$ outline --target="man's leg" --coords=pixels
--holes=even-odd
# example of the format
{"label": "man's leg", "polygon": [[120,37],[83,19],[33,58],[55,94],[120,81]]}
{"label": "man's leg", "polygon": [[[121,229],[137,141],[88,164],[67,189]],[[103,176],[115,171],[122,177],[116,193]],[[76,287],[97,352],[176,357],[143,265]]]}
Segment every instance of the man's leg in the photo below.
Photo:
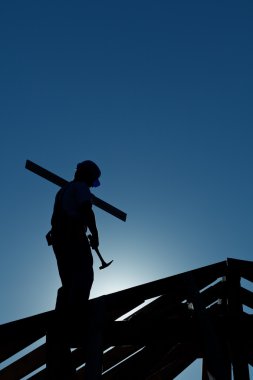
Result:
{"label": "man's leg", "polygon": [[58,292],[54,319],[49,328],[47,332],[46,338],[47,356],[47,366],[48,378],[51,380],[70,380],[74,379],[75,374],[75,370],[72,364],[70,347],[69,340],[69,334],[68,327],[66,321],[66,317],[64,311],[65,307],[64,304],[64,300],[63,289],[61,288]]}

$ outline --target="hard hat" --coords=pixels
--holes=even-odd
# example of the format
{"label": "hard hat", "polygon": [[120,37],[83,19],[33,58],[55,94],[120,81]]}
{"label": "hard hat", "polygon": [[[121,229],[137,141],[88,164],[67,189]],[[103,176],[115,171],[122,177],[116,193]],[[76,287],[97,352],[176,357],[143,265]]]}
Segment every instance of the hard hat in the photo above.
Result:
{"label": "hard hat", "polygon": [[99,168],[93,161],[89,160],[85,160],[85,161],[78,163],[76,169],[75,178],[80,180],[84,180],[87,181],[90,186],[95,187],[99,186],[100,184],[99,179],[98,181],[99,176],[100,178],[101,172]]}

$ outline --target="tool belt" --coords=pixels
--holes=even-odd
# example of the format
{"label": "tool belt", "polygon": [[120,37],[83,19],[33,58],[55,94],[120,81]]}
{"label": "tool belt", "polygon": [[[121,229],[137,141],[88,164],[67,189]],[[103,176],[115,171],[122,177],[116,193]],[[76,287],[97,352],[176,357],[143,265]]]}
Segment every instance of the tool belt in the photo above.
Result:
{"label": "tool belt", "polygon": [[83,225],[85,224],[77,223],[73,224],[63,223],[65,224],[61,224],[58,228],[53,227],[45,236],[48,246],[50,246],[56,243],[57,242],[62,241],[63,238],[77,239],[82,238],[86,235],[87,230],[87,226]]}

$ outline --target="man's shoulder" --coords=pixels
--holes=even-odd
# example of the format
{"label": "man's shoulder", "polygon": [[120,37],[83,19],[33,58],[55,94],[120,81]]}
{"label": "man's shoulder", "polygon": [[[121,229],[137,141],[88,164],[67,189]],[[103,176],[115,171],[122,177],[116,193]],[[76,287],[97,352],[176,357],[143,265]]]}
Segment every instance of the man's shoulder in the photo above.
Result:
{"label": "man's shoulder", "polygon": [[89,201],[91,201],[92,195],[89,188],[85,182],[75,181],[73,181],[71,186],[72,188],[75,192],[78,198]]}
{"label": "man's shoulder", "polygon": [[72,188],[73,187],[77,189],[86,190],[89,192],[90,192],[90,190],[86,183],[82,181],[73,181],[69,182],[69,184]]}

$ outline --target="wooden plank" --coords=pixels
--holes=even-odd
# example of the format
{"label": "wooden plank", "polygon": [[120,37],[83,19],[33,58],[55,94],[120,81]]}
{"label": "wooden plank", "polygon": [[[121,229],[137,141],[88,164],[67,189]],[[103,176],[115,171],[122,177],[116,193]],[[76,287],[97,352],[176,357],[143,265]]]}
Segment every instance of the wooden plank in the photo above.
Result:
{"label": "wooden plank", "polygon": [[196,360],[196,358],[193,354],[189,354],[187,358],[179,359],[160,368],[156,373],[152,374],[145,379],[147,380],[168,380],[176,378],[179,375]]}
{"label": "wooden plank", "polygon": [[[195,360],[197,356],[195,352],[195,345],[188,345],[182,350],[173,350],[174,344],[170,344],[166,341],[162,343],[153,345],[148,345],[134,355],[128,358],[123,362],[120,363],[102,376],[102,379],[107,380],[115,380],[122,379],[120,380],[139,379],[159,379],[163,369],[166,369],[166,376],[163,372],[164,377],[160,377],[167,380],[175,377],[169,376],[167,375],[176,372],[180,373],[179,368],[179,363],[182,359],[186,365],[185,359],[189,357],[188,351],[190,347],[194,351],[190,353],[192,360]],[[183,368],[182,364],[180,368]]]}
{"label": "wooden plank", "polygon": [[[62,187],[68,183],[68,181],[57,175],[33,162],[29,160],[27,160],[25,166],[25,168],[51,182],[57,185],[58,186]],[[92,203],[96,206],[123,221],[126,221],[127,215],[126,213],[97,197],[93,194],[92,195]]]}
{"label": "wooden plank", "polygon": [[[47,325],[52,319],[55,311],[48,311],[50,312],[43,313],[33,316],[14,321],[4,324],[0,326],[0,360],[1,362],[7,359],[42,337],[46,334]],[[114,310],[110,310],[107,315],[105,319],[114,319],[118,318],[140,304],[140,302],[130,302],[129,305],[122,306],[122,307]],[[98,299],[90,300],[91,305],[94,305]]]}
{"label": "wooden plank", "polygon": [[198,338],[200,337],[196,336],[196,337],[197,338],[192,341],[186,339],[185,341],[181,340],[169,350],[164,359],[169,363],[180,358],[184,358],[188,357],[189,354],[193,354],[195,358],[202,358],[203,356],[203,350],[202,343]]}
{"label": "wooden plank", "polygon": [[156,320],[161,317],[161,318],[165,315],[168,317],[186,317],[189,313],[187,304],[181,303],[182,299],[177,302],[167,295],[163,295],[156,299],[151,302],[124,319],[130,321],[142,321],[146,319],[144,318],[152,319]]}
{"label": "wooden plank", "polygon": [[[40,367],[46,364],[46,344],[43,345],[27,354],[10,365],[0,372],[0,380],[18,380],[23,377],[27,376]],[[86,353],[84,349],[75,349],[71,354],[73,362],[74,367],[78,367],[85,363]],[[40,371],[29,378],[34,379],[45,379],[47,375],[47,371],[45,368]]]}
{"label": "wooden plank", "polygon": [[175,300],[177,296],[178,299],[187,298],[188,292],[188,286],[189,278],[194,278],[197,288],[201,289],[209,285],[218,278],[224,276],[226,269],[226,261],[222,262],[179,274],[173,276],[147,283],[104,296],[106,300],[108,310],[131,300],[138,300],[142,301],[165,294],[170,295]]}
{"label": "wooden plank", "polygon": [[191,318],[167,318],[165,317],[156,321],[152,319],[135,322],[133,321],[117,321],[105,327],[104,336],[104,340],[107,346],[130,345],[141,345],[152,344],[166,340],[171,343],[176,342],[179,340],[192,340],[196,339],[200,336],[197,322]]}
{"label": "wooden plank", "polygon": [[[45,335],[48,318],[50,321],[54,311],[44,313],[34,316],[11,322],[4,325],[0,326],[2,348],[1,353],[2,360],[4,360],[18,352],[41,337]],[[7,379],[9,373],[13,373],[16,371],[18,375],[20,372],[24,371],[29,373],[29,366],[27,367],[27,358],[32,366],[37,364],[32,363],[37,360],[37,351],[32,351],[27,357],[25,356],[5,369],[5,372],[1,373]],[[74,350],[73,359],[76,366],[80,366],[85,360],[85,355],[83,350]],[[123,313],[129,311],[130,306],[129,306],[119,312],[114,313],[114,317],[119,317]],[[98,299],[90,300],[91,303],[97,303]],[[132,304],[132,307],[138,306],[138,304]],[[36,378],[44,375],[37,374]],[[40,361],[38,366],[42,365]]]}
{"label": "wooden plank", "polygon": [[[84,347],[84,348],[76,350],[72,352],[72,360],[75,367],[77,367],[85,363],[86,359],[87,352],[87,347]],[[90,301],[92,304],[92,308],[100,308],[99,304],[101,304],[101,302],[103,307],[103,296],[98,298]],[[42,379],[44,375],[45,377],[46,375],[46,368],[39,373],[35,374],[32,378],[33,379]],[[107,353],[105,357],[106,358],[108,358]],[[108,346],[107,345],[104,349],[108,348]],[[82,342],[77,343],[80,345],[81,343]]]}
{"label": "wooden plank", "polygon": [[[76,349],[72,351],[71,356],[71,360],[73,361],[73,365],[74,367],[78,367],[85,363],[86,357],[86,350],[82,348],[80,349]],[[29,376],[29,380],[46,380],[48,375],[47,374],[47,370],[48,369],[44,368],[43,369],[30,377]],[[46,360],[45,360],[43,364],[46,364]],[[45,345],[45,352],[46,350],[46,343]],[[46,356],[46,351],[45,354]]]}
{"label": "wooden plank", "polygon": [[249,291],[249,290],[242,287],[240,289],[240,293],[241,301],[244,305],[252,309],[253,309],[253,292]]}
{"label": "wooden plank", "polygon": [[[118,363],[134,353],[140,349],[140,347],[134,346],[118,346],[120,347],[115,347],[108,351],[104,353],[103,358],[103,370],[105,371]],[[72,352],[72,358],[74,367],[78,368],[85,363],[86,359],[86,350],[82,348],[83,349],[77,349]],[[46,369],[42,369],[41,371],[31,376],[28,380],[42,380],[46,379],[47,375]],[[77,371],[77,379],[83,379],[85,375],[84,366]],[[5,380],[10,380],[10,378],[6,378]],[[109,349],[106,346],[105,349]]]}
{"label": "wooden plank", "polygon": [[37,340],[41,338],[45,335],[47,326],[50,322],[53,316],[53,312],[46,312],[30,317],[25,318],[4,324],[0,325],[0,361],[2,362],[23,349]]}
{"label": "wooden plank", "polygon": [[[169,345],[173,345],[180,339],[184,340],[186,339],[193,340],[193,333],[195,340],[199,338],[199,333],[197,328],[193,321],[188,318],[187,308],[186,304],[182,305],[182,301],[189,298],[189,284],[193,281],[195,282],[197,289],[202,289],[223,275],[226,268],[226,261],[191,271],[114,293],[103,297],[106,307],[106,320],[116,318],[138,305],[146,299],[161,295],[159,298],[135,313],[129,320],[130,324],[118,325],[122,322],[116,322],[112,324],[108,324],[105,333],[106,337],[107,347],[118,344],[121,345],[140,345],[154,343],[160,344],[166,339]],[[54,311],[44,313],[0,326],[0,336],[4,354],[1,349],[2,358],[6,358],[22,349],[32,339],[40,333],[44,335],[47,325],[52,318]],[[203,300],[203,304],[207,304],[221,295],[222,287],[219,283],[203,291],[201,295]],[[81,352],[82,354],[76,362],[78,364],[85,362],[85,351],[75,350],[76,359]],[[31,378],[36,379],[45,378],[45,371],[42,371]],[[96,303],[99,299],[92,299],[90,303]],[[117,351],[115,351],[115,361],[117,356]],[[173,314],[174,318],[167,318]],[[18,342],[15,341],[18,336]]]}
{"label": "wooden plank", "polygon": [[[124,305],[122,302],[119,306],[115,305],[107,304],[106,300],[106,305],[105,320],[109,320],[113,321],[121,317],[130,312],[134,309],[142,305],[144,301],[144,300],[140,299],[142,300],[134,299],[135,300],[127,299]],[[92,302],[93,300],[89,301]]]}
{"label": "wooden plank", "polygon": [[[107,316],[119,317],[119,311],[113,314],[113,310],[120,310],[124,313],[128,311],[133,307],[138,305],[144,300],[143,295],[147,297],[159,295],[159,293],[167,292],[166,301],[160,300],[156,301],[157,306],[153,307],[158,309],[163,303],[166,311],[166,302],[168,302],[168,309],[170,301],[172,306],[176,308],[176,299],[180,302],[187,295],[188,281],[189,274],[194,277],[199,284],[204,285],[208,285],[208,281],[212,280],[223,273],[224,267],[224,262],[216,264],[163,279],[121,291],[110,295],[104,296],[107,308]],[[1,352],[0,359],[4,360],[13,355],[45,334],[46,324],[50,314],[52,318],[53,311],[28,318],[0,326],[0,331],[1,342],[0,344]],[[152,307],[148,305],[147,311],[142,311],[139,313],[151,313]],[[178,309],[182,306],[179,302]],[[90,302],[96,302],[96,298]]]}
{"label": "wooden plank", "polygon": [[203,355],[205,363],[206,371],[208,374],[210,380],[230,380],[228,356],[226,350],[226,346],[223,341],[221,337],[217,328],[214,318],[211,318],[209,314],[205,308],[202,298],[202,294],[198,290],[193,277],[191,282],[189,278],[189,293],[193,303],[196,321],[199,327],[199,332],[202,337],[203,351]]}
{"label": "wooden plank", "polygon": [[120,362],[141,349],[143,347],[139,346],[123,345],[125,346],[118,346],[114,347],[103,355],[103,371],[106,371],[116,365]]}
{"label": "wooden plank", "polygon": [[139,379],[145,379],[149,374],[155,364],[168,350],[168,346],[156,345],[146,346],[141,350],[124,361],[118,364],[116,367],[112,368],[107,372],[103,374],[102,379],[107,380],[115,380],[122,379],[120,380]]}
{"label": "wooden plank", "polygon": [[[217,379],[217,378],[222,380],[222,377],[217,377],[217,374],[216,377],[212,371],[210,371],[210,363],[207,357],[205,356],[204,355],[202,362],[202,380],[213,380]],[[225,372],[227,380],[232,380],[232,369],[231,364],[228,357],[227,356],[225,360],[223,360],[223,371]]]}
{"label": "wooden plank", "polygon": [[[114,366],[131,355],[137,352],[141,347],[135,346],[124,346],[120,347],[115,347],[111,350],[105,353],[103,358],[104,370],[105,371]],[[190,345],[188,343],[185,345],[180,344],[175,350],[170,351],[169,356],[170,360],[176,360],[178,355],[185,355],[187,348],[189,351],[189,347],[194,347],[194,353],[196,350],[196,344]],[[75,368],[85,363],[85,358],[86,354],[84,349],[78,349],[72,352],[72,356]],[[28,379],[35,380],[42,380],[46,379],[46,370],[44,369],[38,373],[34,375]],[[77,373],[78,374],[77,379],[83,379],[85,375],[85,370],[83,366]],[[165,365],[162,361],[159,353],[158,363],[160,359],[160,364]],[[2,380],[9,380],[10,378],[6,377],[6,378]],[[154,363],[154,367],[157,368],[156,363]],[[171,363],[169,371],[171,372]]]}
{"label": "wooden plank", "polygon": [[[128,359],[128,357],[138,352],[141,348],[142,347],[132,346],[119,346],[113,348],[107,352],[103,354],[103,372],[107,371],[113,367],[117,365],[122,361]],[[85,379],[86,374],[86,370],[84,366],[77,371],[77,380],[81,380]]]}
{"label": "wooden plank", "polygon": [[153,367],[150,371],[150,373],[147,379],[171,379],[178,375],[196,359],[200,356],[200,350],[199,343],[193,342],[192,343],[188,342],[180,342],[171,348],[157,359]]}
{"label": "wooden plank", "polygon": [[[252,338],[253,332],[252,334],[253,328],[253,323],[249,323],[249,327],[244,326],[245,330],[244,328],[243,332],[245,339],[244,337],[245,350],[247,357],[248,364],[252,367],[253,367],[253,336]],[[251,332],[251,336],[247,336],[250,334],[248,334],[249,330]]]}
{"label": "wooden plank", "polygon": [[238,275],[248,280],[249,281],[253,282],[253,263],[252,261],[240,260],[232,258],[228,258],[227,261],[231,268],[232,266],[237,269]]}
{"label": "wooden plank", "polygon": [[225,285],[223,281],[220,281],[214,285],[210,286],[202,292],[201,291],[201,295],[202,301],[204,306],[207,307],[213,303],[217,301],[222,299],[224,297],[225,289]]}
{"label": "wooden plank", "polygon": [[240,277],[241,273],[242,265],[239,261],[232,259],[227,259],[228,264],[226,280],[227,282],[227,310],[229,317],[229,339],[230,355],[232,363],[233,369],[234,380],[250,380],[249,373],[248,362],[246,358],[245,342],[244,342],[242,330],[240,320],[243,314],[243,309],[241,300]]}
{"label": "wooden plank", "polygon": [[[169,317],[183,317],[189,315],[189,311],[187,303],[182,303],[183,297],[180,299],[176,297],[174,300],[172,296],[164,295],[153,301],[144,307],[140,309],[133,314],[129,316],[126,320],[135,320],[146,318],[156,318],[159,316],[166,315]],[[223,281],[220,281],[204,290],[201,294],[202,299],[205,306],[206,307],[222,298],[225,290],[225,286]]]}
{"label": "wooden plank", "polygon": [[18,380],[28,375],[32,372],[36,370],[45,364],[46,354],[46,345],[44,344],[17,360],[0,371],[0,380]]}

